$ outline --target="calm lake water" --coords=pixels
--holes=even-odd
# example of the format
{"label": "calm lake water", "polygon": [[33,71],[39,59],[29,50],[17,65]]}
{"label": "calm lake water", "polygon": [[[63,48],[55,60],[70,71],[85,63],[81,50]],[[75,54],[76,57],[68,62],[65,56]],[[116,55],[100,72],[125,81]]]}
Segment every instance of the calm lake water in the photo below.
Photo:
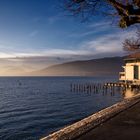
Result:
{"label": "calm lake water", "polygon": [[96,94],[78,93],[70,91],[70,83],[90,83],[99,82],[99,83],[107,81],[116,81],[118,78],[80,77],[1,77],[0,80],[0,140],[37,140],[40,138],[65,126],[75,122],[87,116],[100,110],[117,102],[123,100],[124,96],[120,92],[114,94],[113,96],[109,93],[105,95],[101,93]]}

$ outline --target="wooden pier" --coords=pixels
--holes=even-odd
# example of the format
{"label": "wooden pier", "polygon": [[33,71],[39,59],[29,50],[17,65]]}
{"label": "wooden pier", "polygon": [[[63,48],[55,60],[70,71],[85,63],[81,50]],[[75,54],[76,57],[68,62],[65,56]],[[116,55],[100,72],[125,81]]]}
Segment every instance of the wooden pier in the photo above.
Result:
{"label": "wooden pier", "polygon": [[140,84],[134,83],[129,83],[115,82],[112,82],[108,83],[88,83],[82,84],[84,83],[77,84],[79,83],[74,83],[70,84],[70,90],[71,92],[82,93],[106,93],[110,92],[111,93],[115,93],[115,91],[119,91],[123,93],[124,92],[128,89],[131,89],[132,91],[135,90],[140,90]]}

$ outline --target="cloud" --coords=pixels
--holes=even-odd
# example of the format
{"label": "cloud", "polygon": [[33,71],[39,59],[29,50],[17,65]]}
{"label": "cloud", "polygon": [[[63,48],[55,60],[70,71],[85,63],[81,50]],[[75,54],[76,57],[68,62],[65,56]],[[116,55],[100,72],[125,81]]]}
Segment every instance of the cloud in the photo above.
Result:
{"label": "cloud", "polygon": [[[110,28],[110,26],[109,22],[103,21],[99,21],[101,22],[96,22],[88,24],[87,23],[87,27],[83,28],[79,27],[81,28],[75,33],[73,29],[73,32],[67,32],[72,34],[69,35],[68,33],[68,37],[66,36],[66,40],[63,40],[64,38],[60,36],[60,40],[59,41],[55,38],[50,37],[52,38],[51,39],[47,41],[52,43],[47,43],[52,45],[46,45],[45,47],[45,43],[37,42],[36,44],[32,42],[30,43],[23,42],[20,44],[0,44],[0,58],[13,57],[33,57],[33,56],[37,57],[44,56],[53,57],[70,58],[74,57],[74,59],[85,58],[89,55],[89,56],[93,56],[100,53],[102,54],[109,53],[114,53],[119,54],[119,52],[122,52],[122,42],[123,40],[131,35],[133,36],[134,35],[134,31],[129,30],[125,31],[112,28]],[[58,16],[51,16],[47,18],[50,23],[55,22],[61,18],[63,17],[56,15]],[[40,30],[34,30],[28,34],[30,37],[34,37],[38,34]],[[57,46],[57,41],[59,45],[60,43],[58,42],[64,42],[64,44],[61,43],[63,47]],[[40,18],[36,18],[35,21],[41,20],[40,19]],[[74,38],[69,38],[70,36]],[[79,37],[78,39],[75,37]],[[47,37],[46,35],[45,40]]]}
{"label": "cloud", "polygon": [[96,22],[95,24],[95,22],[91,24],[87,25],[86,31],[84,30],[85,31],[76,32],[75,34],[75,32],[69,35],[69,37],[79,38],[89,36],[93,35],[92,36],[96,35],[95,36],[99,33],[104,32],[106,31],[107,33],[110,29],[110,25],[111,26],[113,27],[114,26],[109,23],[110,22],[101,21],[100,22]]}
{"label": "cloud", "polygon": [[47,57],[56,57],[64,59],[71,58],[71,60],[75,59],[76,61],[76,57],[78,59],[84,59],[88,57],[86,56],[95,57],[93,56],[99,54],[112,53],[118,55],[123,52],[122,49],[122,43],[124,39],[135,35],[134,31],[128,30],[130,31],[119,31],[110,33],[106,35],[105,34],[101,36],[94,38],[90,40],[84,40],[79,43],[80,44],[74,47],[70,47],[73,49],[52,49],[45,48],[41,49],[36,49],[32,47],[32,49],[30,48],[27,50],[13,50],[12,52],[12,50],[4,52],[1,51],[0,53],[0,57],[2,58],[11,57],[9,58],[20,57]]}
{"label": "cloud", "polygon": [[125,39],[135,35],[135,32],[133,31],[118,31],[120,32],[116,32],[101,36],[95,39],[91,39],[93,40],[83,42],[82,45],[81,45],[83,49],[86,49],[91,51],[92,49],[93,53],[97,54],[102,53],[112,53],[110,52],[115,53],[116,51],[116,55],[118,53],[119,55],[119,51],[121,53],[123,52],[122,47],[122,43]]}
{"label": "cloud", "polygon": [[33,31],[28,35],[31,37],[37,36],[36,35],[40,32],[37,30]]}
{"label": "cloud", "polygon": [[63,16],[59,13],[53,16],[51,16],[47,18],[47,22],[50,24],[55,24],[57,22],[65,19],[65,16]]}
{"label": "cloud", "polygon": [[[26,72],[28,72],[41,69],[47,67],[51,65],[77,60],[84,60],[103,57],[123,55],[122,46],[122,41],[126,38],[128,38],[135,35],[135,32],[132,30],[120,30],[110,31],[110,28],[108,24],[109,23],[103,22],[101,23],[92,24],[88,25],[86,32],[82,31],[72,35],[75,35],[72,37],[79,37],[80,41],[74,46],[69,46],[68,48],[69,42],[68,43],[66,47],[60,48],[58,45],[58,48],[48,48],[47,46],[42,48],[37,48],[32,46],[26,47],[23,46],[25,45],[16,44],[16,46],[10,44],[6,44],[0,43],[0,59],[1,73],[3,70],[3,75],[5,70],[9,68],[9,72],[15,68],[19,69],[19,73],[21,68],[22,69]],[[38,30],[33,30],[29,35],[30,37],[34,37],[38,34]],[[104,31],[107,32],[98,36],[97,33],[104,32]],[[86,38],[89,34],[91,38]]]}

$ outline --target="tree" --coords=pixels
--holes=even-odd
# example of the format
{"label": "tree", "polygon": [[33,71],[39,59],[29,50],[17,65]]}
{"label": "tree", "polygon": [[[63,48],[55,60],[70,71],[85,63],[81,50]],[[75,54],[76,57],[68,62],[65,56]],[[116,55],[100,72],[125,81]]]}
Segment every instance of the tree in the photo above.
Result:
{"label": "tree", "polygon": [[75,15],[79,15],[79,14],[83,16],[90,17],[95,15],[95,16],[99,13],[105,14],[109,15],[113,17],[117,17],[118,20],[119,18],[119,26],[122,28],[129,27],[127,26],[133,25],[137,23],[140,23],[140,0],[65,0],[65,5],[66,9],[67,9]]}
{"label": "tree", "polygon": [[126,51],[131,52],[135,52],[140,51],[140,27],[138,30],[137,28],[136,36],[137,34],[136,38],[129,38],[124,41],[123,45],[123,49]]}

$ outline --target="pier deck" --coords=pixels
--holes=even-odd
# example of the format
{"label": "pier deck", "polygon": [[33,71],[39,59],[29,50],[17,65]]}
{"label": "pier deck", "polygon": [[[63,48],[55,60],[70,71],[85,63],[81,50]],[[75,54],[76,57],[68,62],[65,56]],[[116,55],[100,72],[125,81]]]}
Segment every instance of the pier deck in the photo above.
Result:
{"label": "pier deck", "polygon": [[75,140],[140,140],[140,103],[137,103],[137,104],[128,109],[123,112],[122,112],[116,116],[99,126],[93,129],[87,133],[83,135],[77,139]]}

